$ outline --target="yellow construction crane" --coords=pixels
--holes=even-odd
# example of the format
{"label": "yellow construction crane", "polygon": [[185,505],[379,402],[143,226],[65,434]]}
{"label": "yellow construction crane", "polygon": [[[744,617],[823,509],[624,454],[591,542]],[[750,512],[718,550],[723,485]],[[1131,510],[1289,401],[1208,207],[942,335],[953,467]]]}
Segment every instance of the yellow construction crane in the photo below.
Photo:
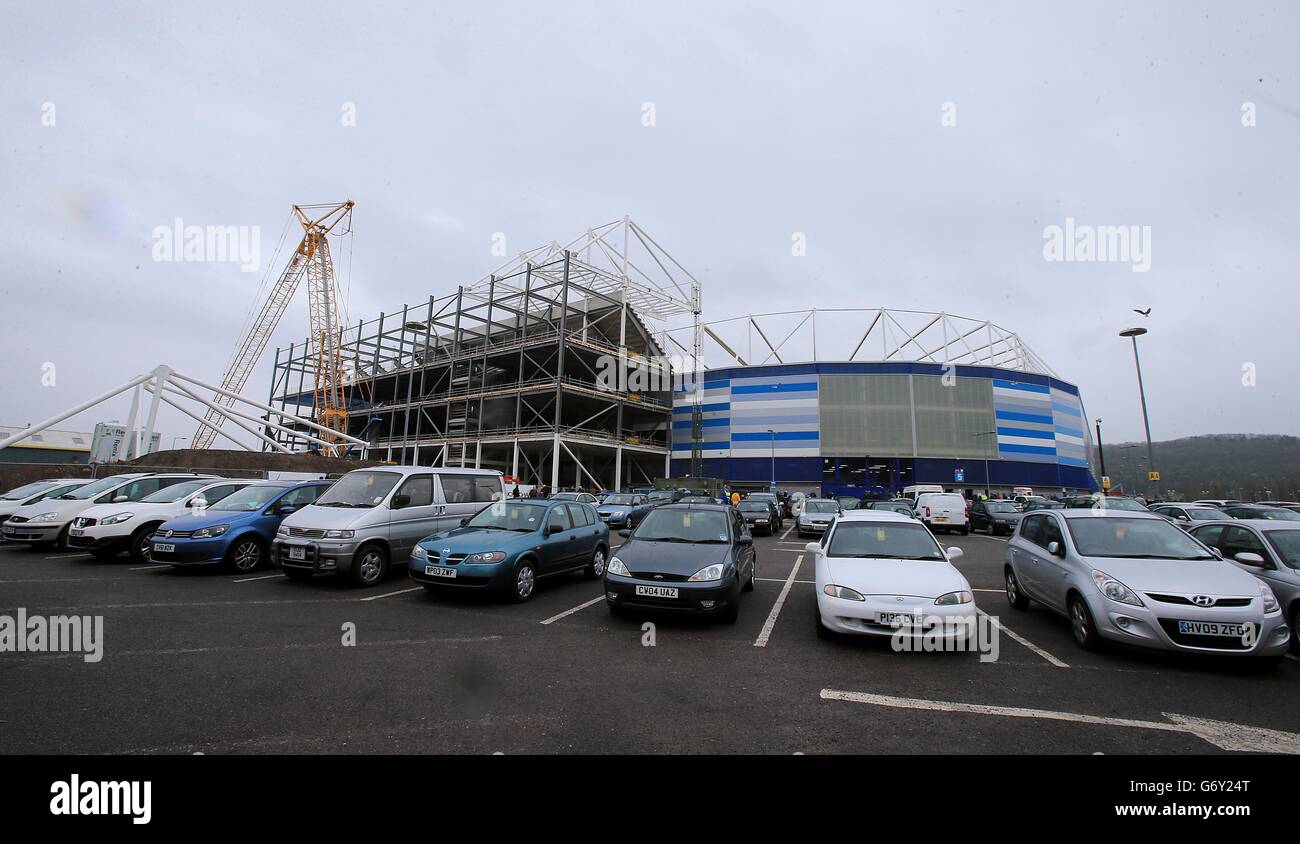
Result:
{"label": "yellow construction crane", "polygon": [[[303,277],[307,277],[308,287],[310,334],[310,356],[314,370],[314,422],[332,430],[346,433],[348,413],[343,386],[341,339],[343,304],[340,299],[327,236],[342,225],[341,233],[349,233],[354,202],[350,200],[338,204],[292,206],[292,213],[305,232],[303,237],[237,349],[213,402],[229,409],[243,388]],[[216,436],[215,428],[221,425],[225,417],[215,409],[211,409],[192,440],[194,448],[210,448]],[[325,433],[319,437],[331,444],[339,441]],[[333,454],[333,449],[323,448],[322,454]]]}

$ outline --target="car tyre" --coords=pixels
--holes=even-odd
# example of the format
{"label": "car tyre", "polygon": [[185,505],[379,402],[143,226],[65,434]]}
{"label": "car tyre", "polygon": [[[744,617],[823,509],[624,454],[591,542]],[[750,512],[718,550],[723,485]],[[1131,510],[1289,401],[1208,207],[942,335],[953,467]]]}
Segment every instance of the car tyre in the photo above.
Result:
{"label": "car tyre", "polygon": [[387,550],[382,546],[375,543],[361,547],[355,555],[349,573],[350,579],[355,586],[362,587],[370,587],[380,583],[388,572],[389,564],[389,556]]}
{"label": "car tyre", "polygon": [[743,588],[744,591],[749,592],[754,591],[756,585],[755,581],[756,575],[756,558],[752,563],[749,577]]}
{"label": "car tyre", "polygon": [[156,530],[156,526],[151,525],[139,528],[131,536],[128,549],[129,555],[133,561],[151,563],[152,542],[150,538]]}
{"label": "car tyre", "polygon": [[605,570],[607,558],[607,552],[604,546],[598,546],[593,555],[592,562],[588,565],[584,571],[584,576],[590,580],[598,579],[602,577]]}
{"label": "car tyre", "polygon": [[966,536],[970,534],[970,529],[968,525],[962,527],[960,532],[962,536]]}
{"label": "car tyre", "polygon": [[519,562],[516,566],[509,592],[511,599],[518,604],[528,601],[535,593],[536,583],[536,568],[532,560],[526,559]]}
{"label": "car tyre", "polygon": [[267,551],[264,543],[258,538],[254,536],[243,536],[230,545],[224,557],[224,566],[229,572],[243,574],[256,570],[266,561]]}
{"label": "car tyre", "polygon": [[1005,571],[1005,589],[1008,602],[1013,609],[1024,611],[1029,607],[1030,599],[1025,595],[1016,575],[1011,566],[1006,566]]}
{"label": "car tyre", "polygon": [[1081,649],[1093,651],[1100,649],[1101,645],[1092,614],[1086,602],[1081,597],[1074,595],[1068,603],[1069,616],[1073,635],[1076,643]]}
{"label": "car tyre", "polygon": [[728,606],[720,615],[721,620],[726,624],[733,625],[737,622],[739,613],[739,600],[738,595],[730,601]]}

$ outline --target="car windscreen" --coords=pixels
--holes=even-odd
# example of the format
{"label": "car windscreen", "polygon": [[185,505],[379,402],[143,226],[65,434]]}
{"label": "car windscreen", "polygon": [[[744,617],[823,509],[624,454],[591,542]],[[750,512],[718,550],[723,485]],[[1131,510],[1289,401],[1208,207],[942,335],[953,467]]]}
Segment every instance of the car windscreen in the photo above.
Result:
{"label": "car windscreen", "polygon": [[873,522],[841,521],[832,533],[827,552],[831,557],[849,557],[869,559],[893,559],[945,561],[946,558],[937,542],[926,528],[914,522]]}
{"label": "car windscreen", "polygon": [[633,538],[640,540],[697,543],[729,543],[728,518],[724,510],[707,510],[660,508],[652,511],[633,533]]}
{"label": "car windscreen", "polygon": [[632,506],[634,497],[632,495],[612,494],[604,497],[601,505],[626,506]]}
{"label": "car windscreen", "polygon": [[569,492],[562,492],[548,496],[552,500],[577,500],[579,497],[579,493]]}
{"label": "car windscreen", "polygon": [[124,483],[129,479],[122,476],[111,476],[93,482],[60,496],[61,499],[74,500],[87,500]]}
{"label": "car windscreen", "polygon": [[467,522],[466,527],[480,529],[495,529],[520,532],[533,532],[543,524],[548,506],[542,502],[529,502],[521,500],[495,502],[477,513]]}
{"label": "car windscreen", "polygon": [[1066,521],[1076,549],[1084,556],[1136,559],[1208,560],[1217,558],[1186,533],[1166,520],[1151,518],[1112,517],[1072,518],[1067,517]]}
{"label": "car windscreen", "polygon": [[738,510],[749,512],[758,512],[769,513],[770,509],[767,503],[759,501],[741,501]]}
{"label": "car windscreen", "polygon": [[1294,569],[1300,569],[1300,530],[1288,530],[1271,530],[1263,532],[1275,551],[1285,564]]}
{"label": "car windscreen", "polygon": [[1184,508],[1190,520],[1201,521],[1221,520],[1229,518],[1226,513],[1214,508],[1197,507],[1195,508]]}
{"label": "car windscreen", "polygon": [[200,489],[211,484],[210,478],[196,481],[182,482],[159,490],[141,499],[141,503],[172,503],[179,500]]}
{"label": "car windscreen", "polygon": [[338,507],[371,508],[381,504],[402,477],[399,473],[379,471],[356,471],[345,475],[340,479],[315,501],[314,505]]}
{"label": "car windscreen", "polygon": [[1017,512],[1014,504],[1007,502],[987,502],[986,509],[992,513],[1010,513]]}
{"label": "car windscreen", "polygon": [[7,501],[24,499],[36,494],[42,492],[55,486],[56,482],[47,480],[27,484],[13,489],[0,496],[0,500],[5,500]]}
{"label": "car windscreen", "polygon": [[273,500],[286,491],[286,486],[248,486],[229,495],[207,508],[213,510],[245,512],[251,512],[264,508]]}
{"label": "car windscreen", "polygon": [[838,503],[831,501],[818,500],[807,502],[805,506],[805,512],[810,513],[829,513],[833,514],[838,512],[839,508]]}
{"label": "car windscreen", "polygon": [[1261,508],[1249,516],[1251,518],[1260,518],[1269,520],[1292,521],[1300,521],[1300,513],[1282,508]]}
{"label": "car windscreen", "polygon": [[1096,507],[1109,510],[1141,512],[1149,512],[1145,506],[1135,500],[1120,498],[1102,498],[1082,506]]}

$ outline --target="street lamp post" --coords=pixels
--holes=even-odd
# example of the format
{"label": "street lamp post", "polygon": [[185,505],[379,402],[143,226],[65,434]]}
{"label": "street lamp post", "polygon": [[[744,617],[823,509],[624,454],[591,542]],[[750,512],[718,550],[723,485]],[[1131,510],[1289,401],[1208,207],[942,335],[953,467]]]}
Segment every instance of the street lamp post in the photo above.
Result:
{"label": "street lamp post", "polygon": [[[991,496],[991,484],[989,476],[989,453],[990,449],[987,445],[983,450],[984,454],[983,460],[985,472],[985,496]],[[996,430],[976,433],[972,435],[977,438],[989,436],[996,436]]]}
{"label": "street lamp post", "polygon": [[774,490],[776,488],[775,471],[775,431],[772,429],[768,429],[767,432],[770,436],[771,450],[771,479],[770,488]]}
{"label": "street lamp post", "polygon": [[188,440],[189,436],[177,435],[173,437],[173,441],[171,445],[171,449],[175,450],[177,442],[180,440]]}
{"label": "street lamp post", "polygon": [[[1103,446],[1102,441],[1101,426],[1102,420],[1099,418],[1095,420],[1097,441],[1097,448],[1101,474],[1104,479],[1106,476],[1106,471]],[[1107,491],[1104,489],[1103,494]]]}
{"label": "street lamp post", "polygon": [[[1153,473],[1157,471],[1153,451],[1143,382],[1137,343],[1137,337],[1147,334],[1147,329],[1142,327],[1134,327],[1122,330],[1118,336],[1131,338],[1132,342],[1144,425],[1148,455],[1148,473]],[[1158,485],[1156,489],[1158,498]]]}

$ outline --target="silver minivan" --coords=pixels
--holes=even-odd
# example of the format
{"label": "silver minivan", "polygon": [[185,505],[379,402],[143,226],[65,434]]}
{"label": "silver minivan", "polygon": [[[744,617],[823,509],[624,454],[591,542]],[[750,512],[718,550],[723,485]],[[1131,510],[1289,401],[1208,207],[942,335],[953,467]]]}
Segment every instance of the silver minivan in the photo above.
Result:
{"label": "silver minivan", "polygon": [[318,573],[347,574],[357,586],[372,586],[382,581],[394,559],[403,565],[419,539],[456,526],[488,504],[505,497],[502,473],[494,470],[408,466],[383,466],[349,471],[314,502],[282,520],[270,555],[288,578],[303,579]]}

